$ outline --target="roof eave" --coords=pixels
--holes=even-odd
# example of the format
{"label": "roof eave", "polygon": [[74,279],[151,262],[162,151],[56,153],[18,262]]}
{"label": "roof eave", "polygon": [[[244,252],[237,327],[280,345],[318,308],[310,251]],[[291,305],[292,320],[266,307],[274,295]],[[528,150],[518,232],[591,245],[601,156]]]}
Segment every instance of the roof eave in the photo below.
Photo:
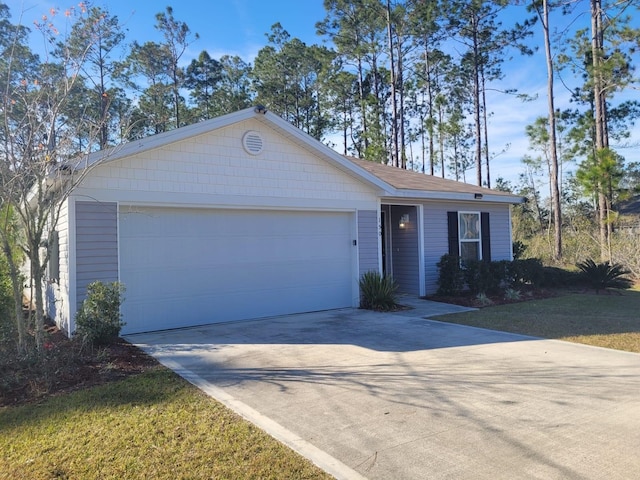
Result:
{"label": "roof eave", "polygon": [[512,195],[482,194],[474,193],[452,192],[426,191],[403,189],[393,189],[395,191],[384,194],[385,197],[408,199],[433,200],[463,201],[468,202],[491,203],[496,203],[519,204],[525,201],[524,197]]}

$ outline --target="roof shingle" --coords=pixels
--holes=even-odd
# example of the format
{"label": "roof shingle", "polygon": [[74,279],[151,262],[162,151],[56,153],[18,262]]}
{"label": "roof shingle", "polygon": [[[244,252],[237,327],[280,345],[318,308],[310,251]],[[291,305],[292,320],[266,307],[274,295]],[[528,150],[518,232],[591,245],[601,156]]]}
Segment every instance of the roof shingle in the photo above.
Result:
{"label": "roof shingle", "polygon": [[464,193],[489,195],[511,197],[515,200],[521,198],[510,193],[490,189],[452,180],[447,179],[377,163],[349,156],[346,156],[347,159],[397,189],[406,190],[427,191],[449,193]]}

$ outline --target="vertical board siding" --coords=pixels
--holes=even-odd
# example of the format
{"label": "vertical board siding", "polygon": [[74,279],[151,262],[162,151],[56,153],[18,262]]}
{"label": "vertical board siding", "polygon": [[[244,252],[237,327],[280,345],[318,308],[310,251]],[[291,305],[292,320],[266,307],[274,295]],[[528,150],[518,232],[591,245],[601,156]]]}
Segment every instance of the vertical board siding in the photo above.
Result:
{"label": "vertical board siding", "polygon": [[424,204],[424,227],[425,283],[427,294],[435,293],[438,287],[438,270],[436,265],[442,256],[449,251],[448,232],[448,224],[447,211],[476,211],[489,213],[489,218],[491,241],[491,260],[510,260],[512,246],[510,234],[510,204],[489,204],[482,202],[467,203],[463,202],[430,202]]}
{"label": "vertical board siding", "polygon": [[[398,292],[418,295],[420,294],[419,275],[419,259],[417,209],[415,206],[400,206],[392,205],[390,218],[393,275],[399,286]],[[409,222],[405,229],[399,229],[400,217],[405,214],[409,214]]]}
{"label": "vertical board siding", "polygon": [[94,281],[112,282],[118,280],[118,253],[117,204],[109,202],[76,202],[76,276],[77,308],[85,298],[88,284]]}
{"label": "vertical board siding", "polygon": [[379,271],[379,255],[378,251],[379,239],[378,214],[376,210],[358,210],[358,241],[359,263],[359,276],[361,277],[365,272],[373,270]]}

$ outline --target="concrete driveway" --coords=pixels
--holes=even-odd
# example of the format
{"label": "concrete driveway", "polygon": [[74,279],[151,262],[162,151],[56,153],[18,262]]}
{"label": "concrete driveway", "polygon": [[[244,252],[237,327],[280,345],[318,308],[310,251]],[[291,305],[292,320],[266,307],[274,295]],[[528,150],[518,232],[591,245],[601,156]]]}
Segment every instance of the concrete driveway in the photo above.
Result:
{"label": "concrete driveway", "polygon": [[307,457],[338,478],[401,479],[640,479],[640,355],[436,322],[415,317],[424,313],[419,310],[390,315],[349,309],[130,336],[131,341],[228,406]]}

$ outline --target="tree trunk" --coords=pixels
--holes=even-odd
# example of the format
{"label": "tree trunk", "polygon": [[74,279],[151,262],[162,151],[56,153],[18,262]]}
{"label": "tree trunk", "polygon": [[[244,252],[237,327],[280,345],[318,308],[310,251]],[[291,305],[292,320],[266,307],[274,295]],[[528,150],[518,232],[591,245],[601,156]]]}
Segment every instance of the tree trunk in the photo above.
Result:
{"label": "tree trunk", "polygon": [[475,136],[475,155],[476,177],[476,182],[478,186],[482,186],[482,141],[481,124],[480,101],[479,54],[479,49],[477,31],[477,19],[474,13],[472,18],[473,28],[473,94],[474,114]]}
{"label": "tree trunk", "polygon": [[398,136],[398,114],[397,103],[396,80],[396,66],[394,56],[394,52],[391,17],[391,9],[390,0],[387,0],[387,27],[390,67],[390,78],[392,115],[391,130],[392,154],[392,165],[396,167],[400,167]]}
{"label": "tree trunk", "polygon": [[[364,148],[365,152],[368,147],[367,121],[366,116],[366,107],[364,95],[364,83],[362,62],[360,58],[358,58],[357,64],[358,76],[358,87],[360,99],[361,119],[362,129],[362,133],[364,144]],[[358,153],[361,158],[362,152],[360,146],[358,146]]]}
{"label": "tree trunk", "polygon": [[554,257],[557,262],[562,259],[562,219],[560,195],[559,182],[559,166],[557,150],[556,123],[556,118],[554,102],[554,70],[550,39],[549,24],[549,9],[548,0],[543,0],[543,11],[541,21],[543,29],[548,77],[547,84],[548,108],[549,136],[550,166],[550,183],[554,228]]}
{"label": "tree trunk", "polygon": [[428,47],[428,40],[425,35],[425,77],[427,84],[428,111],[429,125],[428,129],[429,131],[429,154],[430,174],[434,176],[434,166],[435,162],[433,134],[433,124],[434,120],[433,115],[433,93],[431,79],[431,69],[429,52]]}
{"label": "tree trunk", "polygon": [[[608,148],[606,100],[603,88],[601,60],[603,53],[603,33],[601,0],[590,0],[591,16],[591,27],[592,33],[591,45],[593,76],[595,144],[595,161],[599,163],[598,155],[602,150]],[[598,209],[601,257],[602,261],[610,260],[607,246],[609,242],[607,225],[608,219],[607,203],[603,178],[598,181]]]}
{"label": "tree trunk", "polygon": [[445,165],[444,142],[444,134],[443,130],[444,120],[444,107],[441,102],[438,102],[438,119],[439,149],[441,169],[441,177],[445,179]]}
{"label": "tree trunk", "polygon": [[488,120],[486,98],[486,89],[485,80],[484,67],[480,66],[481,78],[481,83],[482,105],[481,107],[483,116],[484,153],[485,155],[486,177],[486,184],[487,188],[491,188],[490,165],[490,160],[488,142]]}
{"label": "tree trunk", "polygon": [[344,104],[343,121],[343,155],[347,156],[348,128],[348,117],[347,108]]}
{"label": "tree trunk", "polygon": [[397,70],[396,81],[398,86],[397,88],[399,95],[399,130],[398,134],[399,138],[399,152],[401,160],[402,168],[407,168],[406,147],[405,141],[404,116],[404,80],[403,63],[402,44],[402,40],[399,36],[397,39]]}
{"label": "tree trunk", "polygon": [[[109,102],[106,90],[105,81],[104,61],[101,54],[102,50],[100,50],[99,72],[100,82],[100,135],[99,137],[100,149],[106,148],[108,141],[108,130],[107,117]],[[97,46],[101,49],[101,44]]]}
{"label": "tree trunk", "polygon": [[29,258],[31,265],[31,281],[33,290],[33,294],[31,300],[35,305],[35,317],[34,334],[37,351],[42,354],[44,345],[44,313],[43,290],[42,285],[44,277],[41,264],[39,245],[30,245]]}

